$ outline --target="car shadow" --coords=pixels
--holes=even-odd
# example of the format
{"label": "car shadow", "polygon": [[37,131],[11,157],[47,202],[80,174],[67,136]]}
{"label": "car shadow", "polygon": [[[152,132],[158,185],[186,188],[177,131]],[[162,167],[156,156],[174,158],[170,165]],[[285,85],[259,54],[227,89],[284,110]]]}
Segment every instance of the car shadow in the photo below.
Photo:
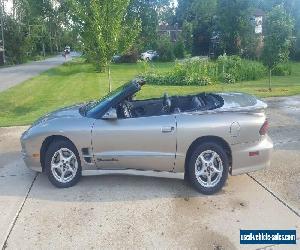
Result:
{"label": "car shadow", "polygon": [[[105,174],[94,176],[83,176],[79,182],[75,186],[68,188],[56,188],[50,183],[45,173],[37,173],[27,168],[22,160],[20,152],[14,152],[4,153],[0,154],[1,165],[0,172],[0,196],[11,196],[20,197],[28,195],[28,199],[39,200],[59,201],[68,202],[103,202],[126,201],[132,201],[158,199],[169,198],[181,198],[187,200],[193,197],[208,197],[199,193],[186,182],[182,179],[174,178],[174,174],[169,173],[170,177],[160,177],[160,173],[152,172],[155,177],[143,176],[143,171],[138,171],[139,175],[117,174]],[[223,195],[225,191],[221,191],[214,195]]]}
{"label": "car shadow", "polygon": [[[28,197],[34,199],[37,199],[71,202],[104,202],[127,201],[147,200],[165,198],[182,198],[186,200],[192,197],[205,197],[205,195],[199,193],[186,182],[182,179],[156,177],[115,174],[109,174],[94,176],[83,176],[78,184],[70,188],[60,189],[53,186],[48,180],[47,176],[44,174],[39,174],[36,179]],[[215,195],[222,195],[223,191],[222,191]]]}

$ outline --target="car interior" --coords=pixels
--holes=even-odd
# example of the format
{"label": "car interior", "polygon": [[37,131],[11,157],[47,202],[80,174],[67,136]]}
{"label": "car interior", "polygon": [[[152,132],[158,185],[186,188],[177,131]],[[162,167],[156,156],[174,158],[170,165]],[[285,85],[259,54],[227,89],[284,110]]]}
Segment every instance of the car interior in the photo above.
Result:
{"label": "car interior", "polygon": [[169,97],[166,92],[162,98],[158,98],[143,100],[132,100],[133,98],[128,98],[122,102],[118,104],[116,108],[117,112],[118,118],[122,119],[127,118],[145,117],[152,116],[157,116],[176,113],[185,112],[199,111],[212,110],[221,107],[223,104],[223,98],[215,94],[211,94],[203,93],[197,95],[179,96],[175,96]]}

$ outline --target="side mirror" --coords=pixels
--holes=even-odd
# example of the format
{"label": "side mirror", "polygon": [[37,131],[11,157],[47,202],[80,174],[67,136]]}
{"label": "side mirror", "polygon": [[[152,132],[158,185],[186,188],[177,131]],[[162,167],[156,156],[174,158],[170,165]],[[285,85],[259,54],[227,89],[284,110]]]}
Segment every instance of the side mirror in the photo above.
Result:
{"label": "side mirror", "polygon": [[117,117],[117,113],[115,108],[110,108],[102,117],[102,119],[109,120],[115,120],[119,117]]}

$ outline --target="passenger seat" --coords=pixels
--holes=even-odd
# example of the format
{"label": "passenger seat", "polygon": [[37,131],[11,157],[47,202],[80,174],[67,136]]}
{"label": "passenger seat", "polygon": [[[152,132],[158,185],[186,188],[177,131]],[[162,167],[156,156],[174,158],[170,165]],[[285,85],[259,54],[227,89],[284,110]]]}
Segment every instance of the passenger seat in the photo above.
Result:
{"label": "passenger seat", "polygon": [[202,110],[205,106],[205,104],[201,97],[194,96],[192,99],[191,104],[191,110],[199,110],[197,109]]}

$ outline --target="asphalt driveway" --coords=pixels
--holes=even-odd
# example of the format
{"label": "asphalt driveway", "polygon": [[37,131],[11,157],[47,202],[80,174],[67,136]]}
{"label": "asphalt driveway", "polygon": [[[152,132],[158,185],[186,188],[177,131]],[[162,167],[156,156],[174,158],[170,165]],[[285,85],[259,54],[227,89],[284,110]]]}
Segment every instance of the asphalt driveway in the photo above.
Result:
{"label": "asphalt driveway", "polygon": [[[83,177],[79,184],[69,189],[56,189],[48,181],[44,174],[36,174],[25,167],[20,155],[19,136],[27,127],[0,128],[0,246],[10,249],[55,248],[71,249],[78,248],[126,248],[130,249],[145,248],[186,248],[209,249],[253,249],[261,247],[265,249],[282,249],[282,246],[240,246],[239,241],[239,229],[288,229],[293,228],[300,229],[300,181],[300,158],[299,109],[300,97],[267,99],[271,107],[268,111],[271,127],[270,134],[275,143],[275,150],[270,169],[247,175],[230,177],[224,190],[216,195],[210,196],[201,195],[195,191],[181,179],[161,178],[119,175],[108,175],[89,177]],[[298,249],[297,246],[284,246],[284,249]]]}
{"label": "asphalt driveway", "polygon": [[[37,75],[49,69],[57,66],[65,62],[66,61],[62,55],[58,55],[41,61],[36,61],[28,63],[15,66],[0,68],[0,92],[1,92],[16,85]],[[71,59],[79,55],[78,54],[73,52],[67,57],[67,61]]]}

